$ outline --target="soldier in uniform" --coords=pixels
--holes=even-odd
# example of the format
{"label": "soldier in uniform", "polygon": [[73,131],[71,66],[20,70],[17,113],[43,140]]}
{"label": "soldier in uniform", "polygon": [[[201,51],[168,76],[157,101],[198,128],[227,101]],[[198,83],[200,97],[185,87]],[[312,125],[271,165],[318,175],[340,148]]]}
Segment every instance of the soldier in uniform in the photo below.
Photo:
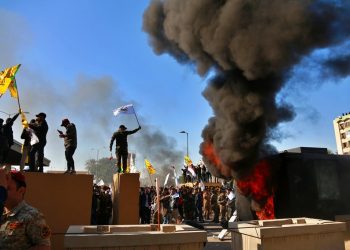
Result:
{"label": "soldier in uniform", "polygon": [[26,184],[24,175],[20,172],[16,171],[10,171],[8,175],[7,188],[8,196],[5,202],[5,208],[0,221],[0,249],[15,250],[27,249],[50,250],[50,238],[51,232],[42,214],[35,208],[29,205],[25,202],[24,197],[26,190]]}
{"label": "soldier in uniform", "polygon": [[205,189],[203,193],[203,202],[204,214],[204,218],[207,220],[209,220],[210,212],[211,212],[210,209],[211,206],[210,201],[210,194],[208,190],[209,189]]}
{"label": "soldier in uniform", "polygon": [[227,202],[227,198],[225,192],[225,191],[226,190],[222,189],[218,198],[218,202],[220,211],[220,221],[222,222],[226,220],[226,214],[227,210],[226,208]]}
{"label": "soldier in uniform", "polygon": [[212,211],[213,211],[214,215],[214,217],[213,222],[218,223],[219,221],[219,211],[218,198],[217,191],[214,189],[211,196],[210,202]]}

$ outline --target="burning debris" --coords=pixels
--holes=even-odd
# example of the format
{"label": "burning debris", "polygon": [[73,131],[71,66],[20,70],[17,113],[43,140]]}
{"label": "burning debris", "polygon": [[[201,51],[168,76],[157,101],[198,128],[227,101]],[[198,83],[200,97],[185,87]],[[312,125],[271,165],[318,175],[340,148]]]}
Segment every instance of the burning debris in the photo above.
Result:
{"label": "burning debris", "polygon": [[[157,54],[168,53],[181,63],[196,65],[198,73],[203,76],[210,72],[215,74],[203,94],[210,104],[214,112],[214,117],[210,118],[202,133],[203,141],[200,151],[206,164],[217,176],[232,177],[238,180],[242,189],[246,190],[244,181],[255,173],[258,159],[271,153],[272,146],[268,143],[279,123],[292,120],[295,114],[292,105],[276,101],[276,96],[287,81],[289,72],[302,58],[318,48],[327,48],[344,42],[349,31],[350,6],[346,1],[306,0],[207,0],[202,1],[194,0],[183,1],[173,0],[153,0],[145,12],[143,28],[149,35],[151,45]],[[333,72],[337,72],[336,67],[341,67],[340,71],[344,76],[344,70],[350,71],[336,58],[332,58],[335,63],[329,62]],[[271,195],[267,195],[260,203],[270,204]],[[245,195],[256,196],[251,186]],[[257,197],[251,197],[256,201]]]}

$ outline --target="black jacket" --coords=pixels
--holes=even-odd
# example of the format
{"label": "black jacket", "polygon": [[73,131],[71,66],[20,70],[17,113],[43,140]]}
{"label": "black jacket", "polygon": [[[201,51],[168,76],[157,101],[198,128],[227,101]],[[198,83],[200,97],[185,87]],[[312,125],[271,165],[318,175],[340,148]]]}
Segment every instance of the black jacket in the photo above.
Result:
{"label": "black jacket", "polygon": [[30,128],[32,128],[34,131],[39,140],[39,143],[42,144],[46,144],[46,137],[48,130],[48,126],[46,120],[43,120],[42,123],[34,123],[29,124]]}
{"label": "black jacket", "polygon": [[112,151],[114,140],[116,141],[116,151],[119,151],[128,152],[128,148],[127,137],[128,135],[136,133],[140,128],[137,128],[137,129],[129,131],[126,130],[124,131],[119,130],[115,132],[112,136],[110,143],[110,151]]}
{"label": "black jacket", "polygon": [[12,127],[14,122],[17,118],[19,115],[19,113],[14,116],[7,122],[2,126],[3,134],[7,139],[9,147],[10,147],[14,144],[13,133]]}

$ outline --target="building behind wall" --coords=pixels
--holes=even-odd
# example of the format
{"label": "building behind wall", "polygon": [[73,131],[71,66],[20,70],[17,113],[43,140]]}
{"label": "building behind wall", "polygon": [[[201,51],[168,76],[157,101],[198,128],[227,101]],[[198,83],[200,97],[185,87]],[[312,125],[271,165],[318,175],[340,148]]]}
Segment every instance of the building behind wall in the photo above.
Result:
{"label": "building behind wall", "polygon": [[345,154],[350,155],[350,113],[345,113],[347,114],[342,114],[342,116],[337,117],[333,122],[337,147],[337,150],[338,154]]}

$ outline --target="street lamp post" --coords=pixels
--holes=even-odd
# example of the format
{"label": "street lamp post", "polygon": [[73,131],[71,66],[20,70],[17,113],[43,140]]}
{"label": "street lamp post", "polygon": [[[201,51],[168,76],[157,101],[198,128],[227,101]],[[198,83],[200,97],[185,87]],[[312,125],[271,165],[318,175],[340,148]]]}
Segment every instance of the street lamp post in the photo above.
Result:
{"label": "street lamp post", "polygon": [[96,169],[96,176],[98,175],[100,171],[99,170],[97,167],[97,164],[99,160],[99,153],[101,149],[105,149],[107,147],[103,147],[99,148],[91,148],[91,150],[96,150],[96,159],[95,163]]}
{"label": "street lamp post", "polygon": [[182,131],[178,133],[182,133],[186,134],[186,137],[187,141],[186,139],[187,144],[185,145],[187,145],[186,150],[187,148],[186,152],[187,150],[187,156],[189,156],[188,147],[188,132],[184,131]]}

